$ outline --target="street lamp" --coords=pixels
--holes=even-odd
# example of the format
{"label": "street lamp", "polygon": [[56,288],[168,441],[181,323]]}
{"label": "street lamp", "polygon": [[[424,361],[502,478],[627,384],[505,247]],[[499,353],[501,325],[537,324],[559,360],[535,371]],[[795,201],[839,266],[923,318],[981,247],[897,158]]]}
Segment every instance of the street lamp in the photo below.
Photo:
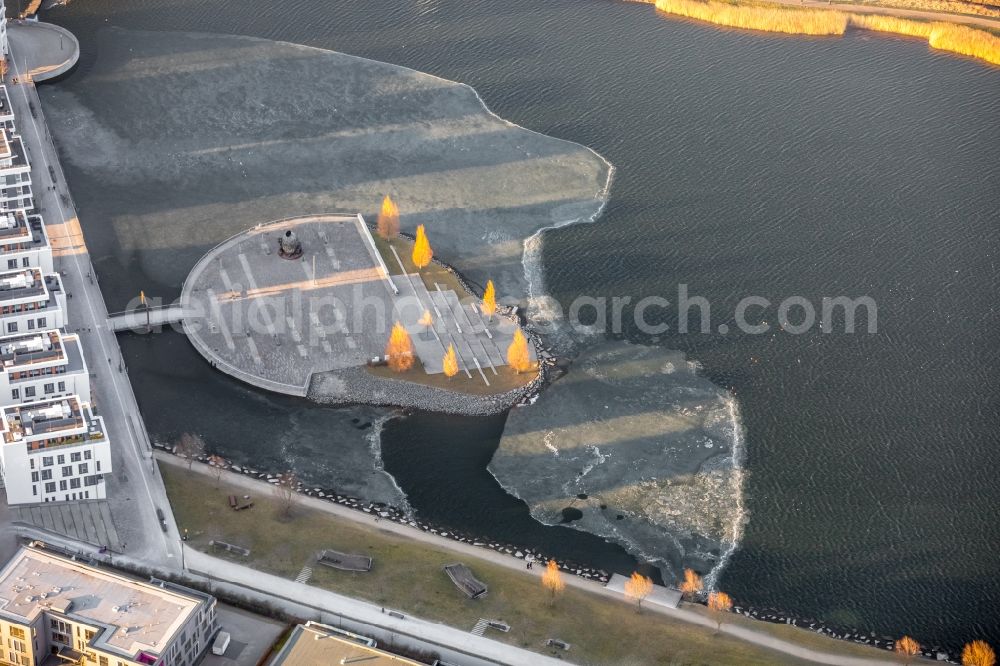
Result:
{"label": "street lamp", "polygon": [[185,554],[185,550],[184,545],[188,538],[188,529],[184,527],[183,534],[181,540],[181,551],[182,567],[182,571],[186,571]]}

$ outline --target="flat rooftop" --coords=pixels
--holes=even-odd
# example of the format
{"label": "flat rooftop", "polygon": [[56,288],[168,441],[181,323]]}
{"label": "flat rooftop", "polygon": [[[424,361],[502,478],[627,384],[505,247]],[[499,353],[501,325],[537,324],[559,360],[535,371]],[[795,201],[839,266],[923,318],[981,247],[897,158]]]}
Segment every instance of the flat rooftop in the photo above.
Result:
{"label": "flat rooftop", "polygon": [[368,646],[335,629],[312,623],[296,626],[286,644],[268,666],[309,666],[358,663],[367,666],[385,666],[391,664],[397,666],[426,666],[428,665],[382,650]]}
{"label": "flat rooftop", "polygon": [[0,304],[23,299],[36,299],[43,298],[48,299],[50,292],[62,292],[61,280],[57,274],[48,274],[43,276],[39,268],[33,267],[0,273]]}
{"label": "flat rooftop", "polygon": [[161,586],[139,581],[51,554],[36,548],[22,548],[0,572],[0,617],[7,616],[21,622],[31,622],[41,613],[50,612],[92,625],[98,633],[93,642],[100,650],[109,648],[133,659],[140,651],[157,656],[185,623],[209,597],[192,592],[188,594],[181,593],[175,586]]}
{"label": "flat rooftop", "polygon": [[14,116],[7,90],[5,85],[0,85],[0,120],[13,120]]}
{"label": "flat rooftop", "polygon": [[22,367],[29,368],[34,365],[64,360],[66,356],[61,334],[57,329],[37,331],[9,336],[0,337],[0,361],[6,371],[15,370]]}
{"label": "flat rooftop", "polygon": [[26,214],[20,210],[6,212],[0,213],[0,245],[7,245],[16,243],[33,242],[33,231]]}
{"label": "flat rooftop", "polygon": [[37,438],[41,436],[66,436],[74,434],[81,434],[84,429],[103,438],[100,418],[91,415],[75,395],[9,406],[2,408],[2,431],[5,443],[11,443],[20,441],[28,437]]}

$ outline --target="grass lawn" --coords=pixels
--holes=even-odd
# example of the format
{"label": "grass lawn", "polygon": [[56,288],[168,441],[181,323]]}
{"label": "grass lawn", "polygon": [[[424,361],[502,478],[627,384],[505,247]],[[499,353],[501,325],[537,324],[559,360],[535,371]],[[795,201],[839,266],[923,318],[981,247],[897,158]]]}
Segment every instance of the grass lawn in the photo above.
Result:
{"label": "grass lawn", "polygon": [[[212,553],[292,580],[317,551],[327,548],[370,555],[374,561],[373,570],[366,574],[342,572],[315,565],[311,584],[470,631],[480,617],[503,620],[513,627],[509,634],[489,632],[488,637],[545,653],[544,639],[554,637],[569,642],[573,648],[562,656],[577,664],[798,664],[803,662],[705,629],[648,612],[637,614],[632,606],[569,587],[551,607],[536,577],[378,529],[377,524],[362,525],[319,511],[296,506],[291,519],[282,518],[279,504],[273,496],[256,496],[254,508],[236,513],[228,508],[227,496],[246,491],[211,478],[171,464],[160,465],[178,527],[188,530],[190,547],[210,552],[209,540],[219,539],[252,549],[250,559],[217,552]],[[490,588],[487,597],[469,601],[450,581],[441,567],[462,560]],[[822,647],[832,652],[877,656],[879,652],[826,638]],[[815,634],[783,626],[775,628],[801,634],[802,644],[818,647]],[[757,623],[762,630],[771,625]]]}

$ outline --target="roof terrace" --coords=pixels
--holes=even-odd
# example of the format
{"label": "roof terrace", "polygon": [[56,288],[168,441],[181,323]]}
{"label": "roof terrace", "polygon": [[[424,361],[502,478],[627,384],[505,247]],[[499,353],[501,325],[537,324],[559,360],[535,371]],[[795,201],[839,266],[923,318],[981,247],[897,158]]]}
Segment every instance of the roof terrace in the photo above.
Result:
{"label": "roof terrace", "polygon": [[35,365],[52,363],[54,361],[65,361],[66,355],[60,331],[54,330],[40,331],[4,337],[0,337],[0,360],[5,370],[14,371],[21,369],[27,369]]}
{"label": "roof terrace", "polygon": [[210,597],[172,585],[147,583],[60,557],[35,548],[22,548],[0,572],[0,617],[7,616],[24,623],[32,622],[40,613],[54,613],[93,626],[97,633],[90,644],[97,649],[113,652],[142,663],[153,663],[186,623]]}
{"label": "roof terrace", "polygon": [[[21,210],[0,213],[0,245],[5,246],[14,243],[32,242],[33,238],[32,228],[29,224],[27,215]],[[39,217],[39,224],[42,222]]]}
{"label": "roof terrace", "polygon": [[71,396],[4,407],[1,413],[3,422],[0,427],[4,443],[10,444],[22,441],[28,442],[32,450],[75,444],[87,441],[100,441],[104,439],[102,418],[91,415],[88,405],[82,405],[76,396]]}
{"label": "roof terrace", "polygon": [[38,268],[33,267],[0,273],[0,305],[9,305],[19,302],[36,302],[49,300],[51,293],[62,293],[62,285],[60,277],[56,274],[43,275]]}

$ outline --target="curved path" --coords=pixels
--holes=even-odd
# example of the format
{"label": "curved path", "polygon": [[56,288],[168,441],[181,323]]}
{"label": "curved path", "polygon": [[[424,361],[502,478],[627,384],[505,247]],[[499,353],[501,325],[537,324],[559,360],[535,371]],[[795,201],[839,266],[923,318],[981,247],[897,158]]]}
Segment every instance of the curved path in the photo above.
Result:
{"label": "curved path", "polygon": [[80,48],[77,38],[67,30],[54,24],[32,21],[17,20],[8,22],[8,38],[12,56],[17,58],[16,69],[21,72],[27,72],[29,78],[36,83],[58,77],[73,68],[79,58]]}
{"label": "curved path", "polygon": [[[523,561],[499,552],[446,538],[405,525],[386,520],[382,521],[373,529],[372,515],[317,498],[302,495],[299,501],[304,506],[329,513],[360,524],[369,529],[383,530],[467,556],[476,558],[530,575],[541,577],[544,568],[525,570]],[[891,655],[872,648],[873,658],[863,658],[819,651],[796,644],[748,627],[723,623],[721,632],[751,643],[809,661],[834,666],[884,666],[891,661]],[[675,619],[716,630],[716,624],[712,618],[681,608],[670,608],[647,604],[645,610],[663,614]],[[623,600],[622,595],[608,589],[598,582],[566,574],[563,578],[567,584],[588,592],[617,600]],[[271,491],[269,484],[227,470],[222,477],[225,482],[258,493]],[[167,453],[154,452],[156,459],[161,462],[186,468],[188,461]],[[217,469],[195,461],[190,470],[214,479]],[[239,567],[218,559],[215,563],[219,568],[209,572],[226,580],[228,567]]]}

